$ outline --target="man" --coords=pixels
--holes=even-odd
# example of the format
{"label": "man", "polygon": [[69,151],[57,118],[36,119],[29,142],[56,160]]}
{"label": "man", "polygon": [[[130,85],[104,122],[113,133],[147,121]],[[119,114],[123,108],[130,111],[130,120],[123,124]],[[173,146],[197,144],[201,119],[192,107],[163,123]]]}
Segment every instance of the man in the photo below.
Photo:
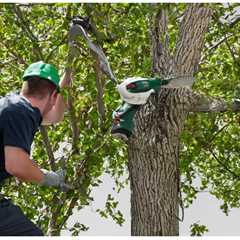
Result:
{"label": "man", "polygon": [[[63,174],[49,171],[40,168],[34,161],[30,159],[30,149],[35,134],[41,124],[49,124],[56,123],[62,120],[64,115],[65,105],[63,97],[59,93],[60,89],[70,84],[70,78],[69,73],[65,75],[61,82],[56,68],[52,65],[41,61],[31,64],[25,71],[23,77],[24,82],[21,90],[20,95],[14,94],[9,94],[0,100],[0,185],[7,178],[13,176],[25,182],[30,182],[42,185],[61,187],[64,183]],[[11,201],[7,199],[0,193],[0,236],[43,236],[42,231],[29,220],[28,220],[19,207],[15,206]]]}

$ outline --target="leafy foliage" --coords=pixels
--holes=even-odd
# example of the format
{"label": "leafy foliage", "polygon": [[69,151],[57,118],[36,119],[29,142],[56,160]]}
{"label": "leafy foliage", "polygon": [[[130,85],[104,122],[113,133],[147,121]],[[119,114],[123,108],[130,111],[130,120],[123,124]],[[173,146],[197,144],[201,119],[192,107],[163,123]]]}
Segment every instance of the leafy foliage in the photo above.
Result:
{"label": "leafy foliage", "polygon": [[[173,52],[177,39],[179,23],[187,4],[140,4],[124,3],[118,4],[56,3],[52,4],[0,4],[0,67],[0,78],[1,84],[0,95],[4,95],[10,91],[20,89],[22,73],[27,65],[38,60],[44,60],[56,65],[63,75],[68,49],[67,41],[70,18],[75,15],[89,16],[97,30],[96,34],[91,36],[92,40],[99,43],[108,57],[114,72],[118,79],[134,76],[141,76],[145,77],[151,75],[151,44],[149,30],[152,14],[159,8],[169,8],[169,35],[170,47]],[[71,129],[72,117],[70,112],[66,113],[65,120],[55,126],[48,127],[48,135],[55,157],[56,169],[61,168],[62,158],[67,159],[67,171],[68,181],[74,184],[75,190],[65,193],[61,193],[56,189],[51,189],[29,184],[11,182],[4,187],[3,191],[22,207],[27,216],[40,225],[45,232],[52,235],[59,235],[61,230],[67,228],[66,222],[75,207],[80,210],[94,200],[91,196],[91,190],[101,184],[100,177],[105,171],[116,179],[116,190],[120,191],[127,182],[119,180],[126,168],[127,158],[126,145],[112,138],[109,133],[112,111],[121,103],[112,83],[103,76],[101,80],[104,90],[103,98],[106,116],[103,122],[100,121],[97,105],[97,97],[95,62],[84,42],[79,39],[80,44],[77,58],[74,62],[74,82],[70,91],[73,101],[73,111],[79,131],[76,143]],[[216,114],[190,114],[181,137],[182,145],[180,154],[182,178],[182,190],[184,194],[185,207],[189,206],[196,197],[198,192],[206,190],[224,202],[221,208],[227,215],[230,208],[240,206],[240,187],[239,182],[240,174],[239,149],[239,119],[238,114],[229,112]],[[233,97],[235,87],[238,83],[240,71],[239,64],[239,24],[238,20],[233,26],[226,21],[222,23],[219,19],[227,13],[230,19],[237,4],[230,5],[225,7],[220,4],[210,4],[214,11],[214,17],[209,28],[198,74],[194,89],[208,95],[222,97],[230,102]],[[45,149],[42,136],[39,132],[35,139],[32,157],[44,168],[49,168],[49,158]],[[124,222],[122,214],[115,210],[117,202],[108,194],[105,210],[97,210],[103,217],[110,216],[120,225]],[[193,223],[191,230],[194,235],[199,235],[207,231],[206,227]],[[81,231],[88,230],[82,223],[77,223],[71,229],[73,235],[77,235]],[[198,187],[194,183],[196,178],[201,178],[201,183]],[[58,230],[49,231],[50,227]],[[227,39],[219,43],[223,38]]]}
{"label": "leafy foliage", "polygon": [[191,232],[191,236],[201,236],[206,232],[208,232],[208,230],[206,226],[198,224],[199,223],[195,223],[190,226]]}
{"label": "leafy foliage", "polygon": [[107,199],[104,210],[97,209],[97,212],[99,212],[100,216],[104,218],[108,218],[110,215],[114,221],[121,226],[124,222],[125,221],[122,214],[119,210],[116,210],[116,209],[118,205],[118,201],[115,201],[113,197],[109,194],[108,193]]}

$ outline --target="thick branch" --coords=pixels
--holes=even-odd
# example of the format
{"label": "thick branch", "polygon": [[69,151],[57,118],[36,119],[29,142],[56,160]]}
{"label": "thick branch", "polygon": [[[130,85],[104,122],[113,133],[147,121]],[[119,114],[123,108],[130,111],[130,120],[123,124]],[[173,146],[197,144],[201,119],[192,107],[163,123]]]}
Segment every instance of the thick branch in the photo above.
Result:
{"label": "thick branch", "polygon": [[189,4],[189,6],[185,12],[183,19],[181,23],[179,39],[176,46],[175,63],[175,74],[180,75],[188,74],[189,75],[193,75],[197,70],[200,59],[201,52],[203,48],[204,42],[204,37],[208,27],[212,12],[209,8],[206,7],[202,4]]}
{"label": "thick branch", "polygon": [[168,24],[167,9],[160,9],[156,15],[152,20],[151,28],[150,28],[152,43],[152,54],[153,64],[152,68],[153,74],[157,74],[161,73],[162,76],[166,76],[170,74],[172,72],[170,68],[172,66],[171,62],[172,58],[171,58],[168,46],[169,46],[169,38],[167,24]]}
{"label": "thick branch", "polygon": [[219,98],[207,97],[203,95],[196,93],[191,93],[194,95],[191,97],[195,99],[195,103],[192,105],[191,106],[190,112],[206,112],[204,113],[211,112],[227,112],[225,111],[239,112],[240,110],[240,102],[237,100],[233,100],[232,104],[227,102],[223,99]]}

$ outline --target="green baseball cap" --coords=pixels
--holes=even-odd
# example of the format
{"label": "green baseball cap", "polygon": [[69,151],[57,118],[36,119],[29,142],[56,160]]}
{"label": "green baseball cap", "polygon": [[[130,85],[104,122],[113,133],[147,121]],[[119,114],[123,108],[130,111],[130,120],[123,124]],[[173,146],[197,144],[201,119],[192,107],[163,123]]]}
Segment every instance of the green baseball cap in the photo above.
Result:
{"label": "green baseball cap", "polygon": [[58,93],[60,90],[60,85],[59,87],[60,78],[57,70],[54,65],[45,63],[43,61],[39,61],[30,65],[24,72],[23,76],[23,80],[27,80],[28,77],[35,76],[48,80],[56,86]]}

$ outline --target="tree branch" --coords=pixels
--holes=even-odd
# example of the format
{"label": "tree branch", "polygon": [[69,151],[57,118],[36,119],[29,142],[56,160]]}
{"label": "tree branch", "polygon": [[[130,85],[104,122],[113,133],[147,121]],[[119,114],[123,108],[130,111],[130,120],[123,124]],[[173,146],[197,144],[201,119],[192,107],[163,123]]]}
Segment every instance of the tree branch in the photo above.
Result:
{"label": "tree branch", "polygon": [[153,16],[151,21],[152,23],[150,29],[152,44],[152,57],[153,61],[152,66],[152,71],[154,75],[159,75],[160,73],[163,77],[168,75],[173,71],[169,68],[173,65],[171,63],[172,59],[169,50],[169,38],[167,24],[168,24],[167,9],[162,9],[162,8],[157,12],[156,16]]}
{"label": "tree branch", "polygon": [[72,132],[72,136],[73,140],[72,144],[74,151],[78,151],[77,147],[77,143],[79,136],[79,130],[77,124],[77,120],[74,106],[74,102],[71,92],[69,92],[68,99],[68,105],[70,117],[71,126]]}
{"label": "tree branch", "polygon": [[[223,43],[228,42],[226,41],[230,39],[230,38],[234,36],[234,35],[230,33],[229,32],[227,36],[225,33],[225,36],[215,43],[213,43],[213,47],[212,45],[209,49],[208,47],[208,53],[209,51],[208,55],[206,57],[206,55],[202,57],[201,62],[209,56],[209,53],[210,53],[218,47]],[[233,28],[240,20],[240,16],[239,16],[231,22],[228,26],[229,28]],[[215,19],[219,25],[220,24],[222,27],[223,25],[224,24],[220,21],[218,20],[220,19],[215,17]]]}
{"label": "tree branch", "polygon": [[203,95],[192,91],[189,95],[190,95],[190,99],[191,103],[192,103],[190,107],[189,112],[206,112],[204,113],[211,112],[228,112],[226,111],[239,112],[240,110],[240,100],[238,99],[233,99],[233,101],[231,102],[225,102],[227,101],[221,98],[217,98],[205,96]]}
{"label": "tree branch", "polygon": [[97,102],[98,110],[100,118],[100,125],[102,126],[105,119],[105,108],[103,98],[104,91],[103,93],[102,79],[102,75],[100,67],[100,62],[97,56],[96,57],[96,61],[94,66],[96,74],[96,78],[97,96]]}
{"label": "tree branch", "polygon": [[202,57],[200,62],[203,62],[212,52],[213,51],[217,48],[222,44],[224,43],[229,39],[235,35],[231,34],[227,34],[229,35],[226,35],[221,39],[217,42],[212,44],[214,45],[210,46],[212,47],[207,47],[206,45],[206,47],[208,50],[208,54],[203,56]]}
{"label": "tree branch", "polygon": [[17,61],[21,64],[27,65],[26,61],[16,52],[12,50],[10,46],[8,45],[6,41],[0,41],[0,44],[5,47],[10,54],[11,55],[16,58]]}
{"label": "tree branch", "polygon": [[208,150],[212,155],[217,162],[222,166],[223,166],[225,170],[234,176],[235,178],[240,179],[240,175],[236,174],[235,172],[230,169],[229,168],[229,167],[220,160],[219,159],[213,151],[212,149],[208,148]]}
{"label": "tree branch", "polygon": [[237,18],[232,21],[229,25],[230,28],[231,26],[231,28],[235,26],[240,20],[240,16],[237,17]]}
{"label": "tree branch", "polygon": [[201,2],[196,4],[188,4],[188,7],[184,14],[184,16],[181,23],[180,30],[179,40],[177,41],[176,48],[176,53],[174,59],[175,65],[175,69],[174,73],[178,75],[193,75],[197,71],[202,49],[204,44],[204,37],[207,30],[210,19],[212,14],[212,10],[206,7]]}
{"label": "tree branch", "polygon": [[65,44],[67,39],[67,35],[65,35],[62,40],[63,41],[61,41],[56,45],[55,46],[47,56],[45,59],[46,62],[48,62],[51,58],[54,53],[61,45]]}
{"label": "tree branch", "polygon": [[230,52],[234,62],[235,62],[235,63],[239,61],[236,59],[235,54],[230,45],[227,39],[225,42],[225,43],[229,51]]}
{"label": "tree branch", "polygon": [[33,44],[34,46],[34,50],[38,57],[38,58],[43,59],[44,59],[40,46],[39,46],[37,37],[33,34],[30,28],[29,23],[29,22],[24,19],[23,14],[19,6],[15,4],[13,6],[13,10],[17,16],[19,25],[20,25],[22,29],[26,34],[29,38]]}
{"label": "tree branch", "polygon": [[[63,202],[61,198],[61,201],[59,197],[60,191],[57,191],[54,195],[52,201],[51,201],[53,208],[52,206],[51,217],[48,226],[48,234],[51,236],[55,236],[59,235],[59,233],[61,229],[57,227],[56,226],[57,219],[59,215],[60,211],[63,206]],[[52,209],[57,208],[54,210]]]}
{"label": "tree branch", "polygon": [[[86,164],[89,159],[90,159],[93,152],[89,152],[81,162],[77,165],[74,177],[74,179],[73,183],[74,187],[79,188],[81,189],[81,185],[83,182],[86,176]],[[74,196],[70,201],[67,211],[64,216],[60,225],[60,228],[58,229],[61,229],[68,219],[72,213],[72,211],[76,204],[79,199],[79,195],[81,194],[80,192],[75,194],[78,194]],[[99,145],[99,141],[96,141],[96,142],[95,146],[91,147],[94,149],[94,153],[98,152],[107,142],[106,138],[104,138],[104,134],[103,136],[98,136],[101,137],[103,139],[102,144]],[[64,201],[66,200],[64,199],[63,199]],[[78,153],[73,153],[76,154]]]}
{"label": "tree branch", "polygon": [[207,146],[211,146],[211,144],[216,137],[218,135],[226,128],[230,125],[231,122],[230,122],[226,124],[221,128],[211,137],[209,141],[207,141],[205,148]]}
{"label": "tree branch", "polygon": [[49,140],[46,128],[44,126],[40,126],[40,131],[42,135],[43,139],[43,140],[45,144],[46,149],[50,162],[51,169],[54,171],[56,170],[55,160],[53,152],[52,147]]}
{"label": "tree branch", "polygon": [[90,56],[89,55],[85,48],[83,46],[80,42],[75,42],[74,45],[75,49],[76,47],[77,49],[81,54],[82,56],[86,58]]}
{"label": "tree branch", "polygon": [[[66,43],[66,38],[67,40],[68,35],[65,35],[62,40],[62,41],[59,42],[52,50],[47,56],[45,61],[48,62],[50,58],[51,58],[53,54],[59,47],[60,46],[65,43]],[[68,21],[71,17],[71,6],[70,3],[67,7],[66,14],[63,24],[60,26],[58,27],[60,28],[64,28]],[[57,29],[56,32],[58,31]]]}
{"label": "tree branch", "polygon": [[94,21],[93,20],[94,17],[92,16],[96,15],[97,12],[93,10],[96,10],[93,8],[91,3],[86,3],[88,4],[84,4],[84,7],[88,17],[89,17],[90,26],[91,26],[89,30],[96,38],[98,44],[99,42],[99,44],[105,41],[108,42],[114,40],[112,36],[108,36],[107,28],[108,22],[106,22],[108,18],[107,16],[105,19],[105,24],[103,25],[106,25],[105,30],[107,31],[103,32],[102,30],[102,32],[98,30],[96,25]]}
{"label": "tree branch", "polygon": [[219,42],[214,43],[214,45],[209,48],[209,51],[211,51],[215,49],[220,45],[226,41],[230,38],[233,37],[233,34],[228,34],[230,35],[225,35],[223,38],[218,41]]}
{"label": "tree branch", "polygon": [[75,195],[70,201],[70,205],[69,203],[68,209],[66,213],[63,218],[62,223],[60,225],[59,229],[63,229],[62,228],[67,221],[68,219],[72,214],[73,208],[74,208],[76,204],[79,199],[78,193],[77,195]]}

